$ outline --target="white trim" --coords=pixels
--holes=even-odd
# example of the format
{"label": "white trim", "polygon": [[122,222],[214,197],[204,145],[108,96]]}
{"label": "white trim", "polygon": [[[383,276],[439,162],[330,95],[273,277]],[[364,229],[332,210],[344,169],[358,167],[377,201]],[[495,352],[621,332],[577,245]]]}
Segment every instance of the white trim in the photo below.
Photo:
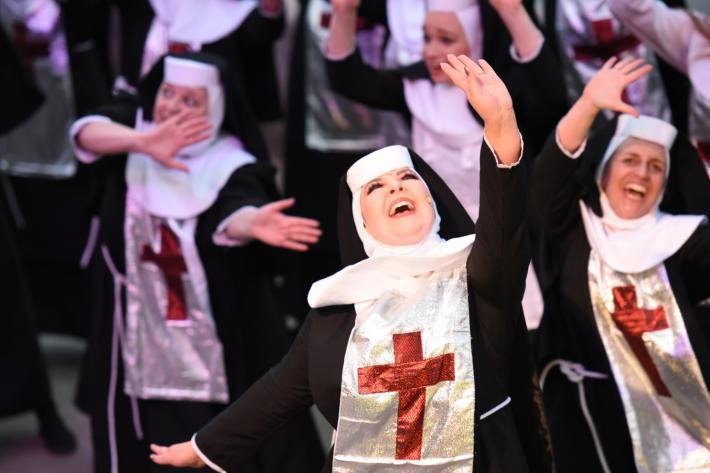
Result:
{"label": "white trim", "polygon": [[512,59],[516,62],[522,64],[530,63],[538,57],[542,49],[545,42],[544,36],[540,33],[540,41],[537,47],[530,53],[525,57],[521,57],[516,49],[514,44],[511,44],[509,49]]}
{"label": "white trim", "polygon": [[505,400],[491,409],[484,413],[480,416],[480,420],[482,420],[488,417],[507,406],[507,405],[511,403],[511,398],[509,395]]}
{"label": "white trim", "polygon": [[510,164],[502,163],[499,158],[495,150],[488,140],[488,139],[484,131],[483,135],[483,139],[485,143],[491,151],[496,161],[497,168],[510,169],[516,166],[520,163],[523,156],[524,148],[524,142],[522,136],[519,131],[520,146],[521,145],[520,153],[518,158],[515,162]]}
{"label": "white trim", "polygon": [[197,445],[196,440],[196,432],[192,437],[190,441],[192,447],[195,452],[205,464],[213,470],[222,473],[226,473],[226,471],[210,460],[200,449]]}
{"label": "white trim", "polygon": [[559,366],[561,371],[571,383],[577,384],[581,410],[586,421],[594,442],[597,455],[604,473],[611,473],[598,434],[586,401],[586,397],[584,389],[584,378],[607,379],[609,376],[605,374],[586,370],[583,365],[565,360],[561,359],[554,359],[546,365],[542,371],[540,378],[540,384],[541,390],[544,390],[544,383],[549,372],[554,366]]}
{"label": "white trim", "polygon": [[93,215],[91,221],[90,230],[84,250],[81,257],[79,265],[81,269],[86,269],[90,262],[96,246],[99,231],[100,227],[100,217]]}
{"label": "white trim", "polygon": [[555,140],[557,145],[559,149],[563,154],[569,158],[574,160],[580,157],[583,152],[586,150],[587,140],[586,136],[582,143],[577,149],[576,151],[572,152],[566,149],[561,143],[559,136],[559,123],[555,130]]}

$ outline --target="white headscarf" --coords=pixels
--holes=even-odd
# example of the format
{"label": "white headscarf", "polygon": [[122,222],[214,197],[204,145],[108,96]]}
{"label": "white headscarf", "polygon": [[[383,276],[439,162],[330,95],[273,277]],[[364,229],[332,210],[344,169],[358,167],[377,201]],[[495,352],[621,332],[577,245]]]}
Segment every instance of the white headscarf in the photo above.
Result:
{"label": "white headscarf", "polygon": [[[211,134],[208,139],[185,147],[178,151],[176,158],[188,167],[189,173],[168,168],[143,153],[129,153],[126,169],[126,179],[131,197],[150,213],[161,217],[182,219],[195,217],[209,208],[216,200],[221,189],[235,170],[242,166],[257,161],[254,157],[243,149],[243,145],[237,137],[219,134],[225,112],[225,99],[219,71],[216,66],[192,60],[172,57],[165,57],[164,81],[175,85],[189,87],[206,87],[208,96],[208,118],[212,126]],[[136,130],[146,131],[155,126],[152,122],[143,121],[140,109],[136,119]]]}
{"label": "white headscarf", "polygon": [[624,114],[619,117],[616,131],[607,148],[595,175],[600,192],[600,200],[603,216],[599,217],[580,200],[580,209],[585,231],[591,248],[614,270],[627,273],[641,272],[661,263],[677,251],[688,239],[700,224],[706,220],[704,216],[688,215],[672,215],[661,212],[658,208],[663,196],[661,192],[653,208],[645,215],[636,219],[625,219],[618,216],[613,210],[606,195],[601,188],[601,178],[605,167],[619,147],[629,138],[635,138],[659,144],[664,147],[666,160],[666,180],[670,170],[670,150],[677,134],[676,128],[660,119],[648,116],[635,117]]}
{"label": "white headscarf", "polygon": [[445,267],[464,263],[476,236],[472,235],[448,240],[443,239],[438,235],[440,218],[434,205],[436,219],[428,235],[419,244],[399,246],[387,245],[377,240],[369,234],[364,225],[360,205],[360,196],[363,186],[373,179],[392,171],[403,168],[409,168],[416,172],[407,149],[399,144],[380,149],[362,158],[352,165],[347,174],[347,182],[353,195],[352,208],[354,223],[368,258],[313,284],[308,296],[309,305],[314,308],[335,305],[361,303],[377,299],[382,293],[399,284],[405,279],[419,276]]}

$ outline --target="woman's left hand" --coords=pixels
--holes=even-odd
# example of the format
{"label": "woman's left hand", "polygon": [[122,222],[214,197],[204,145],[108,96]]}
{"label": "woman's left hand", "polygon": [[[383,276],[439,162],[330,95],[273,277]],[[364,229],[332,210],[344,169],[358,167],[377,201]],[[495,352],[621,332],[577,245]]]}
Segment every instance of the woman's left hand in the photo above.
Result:
{"label": "woman's left hand", "polygon": [[308,251],[308,244],[317,244],[321,235],[320,224],[317,220],[286,215],[282,212],[293,206],[296,201],[292,198],[269,203],[258,208],[251,222],[251,232],[253,237],[269,245],[297,251]]}
{"label": "woman's left hand", "polygon": [[447,55],[448,63],[442,63],[441,67],[455,85],[464,91],[470,104],[486,123],[494,123],[508,117],[513,111],[512,99],[504,83],[497,75],[488,62],[482,59],[476,62],[464,55],[457,56]]}

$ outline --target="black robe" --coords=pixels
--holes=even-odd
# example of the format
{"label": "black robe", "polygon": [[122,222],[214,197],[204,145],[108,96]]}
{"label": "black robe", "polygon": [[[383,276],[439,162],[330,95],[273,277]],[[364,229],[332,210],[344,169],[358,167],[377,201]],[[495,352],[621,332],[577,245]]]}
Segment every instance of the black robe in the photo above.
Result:
{"label": "black robe", "polygon": [[[198,217],[195,240],[208,282],[211,310],[222,346],[230,398],[235,399],[287,350],[287,339],[275,303],[267,248],[257,243],[240,248],[217,247],[211,238],[219,223],[242,206],[264,204],[276,197],[272,168],[261,161],[236,169],[222,188],[215,203]],[[99,235],[99,250],[92,261],[93,286],[89,290],[95,294],[91,332],[78,395],[78,405],[91,416],[96,472],[109,471],[110,454],[108,440],[107,402],[111,393],[111,356],[113,331],[114,283],[101,252],[108,251],[119,272],[124,274],[125,262],[124,228],[126,188],[125,173],[126,155],[105,157],[93,165],[99,167],[103,189],[100,206],[101,229]],[[120,471],[139,472],[158,468],[148,459],[149,443],[168,444],[187,440],[199,428],[222,410],[225,405],[196,402],[139,400],[140,419],[145,437],[139,440],[134,429],[129,397],[123,393],[123,364],[119,355],[115,395],[115,426]],[[311,419],[305,414],[272,437],[262,450],[239,465],[240,471],[253,472],[311,471],[323,458]],[[133,126],[138,103],[118,102],[95,111],[127,126]]]}
{"label": "black robe", "polygon": [[[526,199],[525,172],[521,167],[505,170],[496,168],[490,151],[485,146],[482,152],[482,201],[476,239],[467,261],[469,304],[476,396],[474,435],[474,472],[534,472],[553,471],[548,443],[536,383],[529,356],[525,324],[519,310],[529,258],[525,227]],[[201,451],[217,465],[226,469],[254,449],[268,433],[299,412],[315,404],[331,425],[337,428],[343,363],[347,343],[355,321],[353,305],[312,309],[287,356],[216,419],[198,433],[195,440]],[[414,156],[416,168],[430,188],[442,218],[442,237],[461,236],[461,230],[472,230],[472,224],[452,193],[421,159]],[[349,199],[341,197],[341,246],[346,247],[344,265],[362,257],[362,244],[356,239]],[[482,421],[479,416],[502,402],[508,395],[513,399],[511,404]],[[453,229],[447,227],[455,217],[467,223]],[[333,450],[322,471],[331,471]]]}
{"label": "black robe", "polygon": [[[578,203],[581,198],[599,213],[599,194],[589,177],[596,167],[594,157],[600,157],[609,138],[591,141],[581,157],[575,161],[562,154],[552,135],[536,162],[533,186],[533,195],[553,245],[547,248],[544,266],[551,284],[545,294],[545,313],[538,331],[537,362],[539,372],[554,359],[562,359],[581,364],[586,370],[606,374],[608,379],[584,379],[583,388],[590,414],[611,472],[636,472],[636,468],[630,435],[621,398],[595,320],[589,291],[588,272],[590,248],[582,222]],[[677,252],[663,262],[685,324],[689,338],[707,385],[710,378],[710,311],[697,306],[697,302],[710,297],[710,226],[702,224]],[[557,368],[549,371],[543,386],[545,409],[551,433],[555,458],[559,471],[598,472],[602,470],[590,430],[582,412],[577,384],[570,382]],[[664,205],[668,208],[693,208],[698,213],[710,203],[710,187],[698,158],[678,162],[673,156]],[[700,188],[687,181],[681,185],[674,170],[687,165],[696,168],[686,177],[701,176]],[[681,187],[690,189],[686,203],[673,196]],[[692,153],[692,147],[679,136],[676,146]],[[615,124],[610,124],[604,132],[607,136]]]}

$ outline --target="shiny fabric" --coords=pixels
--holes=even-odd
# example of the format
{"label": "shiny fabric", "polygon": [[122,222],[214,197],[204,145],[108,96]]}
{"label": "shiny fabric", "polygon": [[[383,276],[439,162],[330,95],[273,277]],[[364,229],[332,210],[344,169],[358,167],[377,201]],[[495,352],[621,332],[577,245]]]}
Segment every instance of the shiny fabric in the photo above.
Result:
{"label": "shiny fabric", "polygon": [[[327,77],[323,52],[323,46],[329,34],[327,23],[322,20],[330,15],[331,5],[324,0],[313,0],[308,3],[305,21],[306,114],[305,123],[305,139],[307,148],[325,152],[351,152],[367,151],[383,147],[389,144],[401,144],[406,145],[409,141],[409,131],[401,116],[394,112],[377,111],[355,102],[351,101],[332,91]],[[376,68],[383,66],[381,59],[385,38],[384,26],[358,30],[356,38],[364,61]]]}
{"label": "shiny fabric", "polygon": [[162,219],[150,215],[133,199],[129,190],[127,197],[124,232],[126,249],[126,311],[125,342],[123,349],[126,393],[144,399],[184,400],[208,402],[229,402],[222,348],[211,312],[205,275],[194,240],[196,218],[179,221],[174,219]]}
{"label": "shiny fabric", "polygon": [[471,472],[473,465],[473,436],[475,392],[468,303],[468,285],[465,264],[423,276],[413,286],[410,281],[383,294],[364,317],[359,313],[346,350],[342,379],[339,417],[334,453],[333,472],[402,472],[406,471]]}
{"label": "shiny fabric", "polygon": [[29,10],[32,2],[19,2],[15,0],[0,0],[0,20],[4,23],[0,26],[11,30],[14,43],[45,97],[44,104],[28,119],[0,138],[0,171],[20,176],[59,178],[67,178],[73,176],[76,170],[76,164],[72,152],[68,133],[74,112],[68,57],[65,38],[60,26],[56,25],[59,20],[59,13],[55,5],[47,5],[45,9],[54,10],[43,22],[32,21]]}
{"label": "shiny fabric", "polygon": [[[567,70],[565,75],[570,97],[577,98],[581,93],[583,87],[610,57],[615,56],[622,58],[631,57],[644,57],[648,63],[655,65],[655,59],[650,51],[619,22],[612,14],[606,0],[557,0],[555,29],[558,33],[563,63]],[[640,113],[670,121],[671,116],[667,98],[658,70],[654,69],[650,74],[628,86],[624,94],[624,100],[638,109]]]}
{"label": "shiny fabric", "polygon": [[662,264],[640,273],[623,273],[611,270],[592,249],[589,262],[589,286],[595,320],[622,400],[631,437],[636,465],[640,473],[704,472],[710,471],[710,396],[688,337],[684,322]]}

